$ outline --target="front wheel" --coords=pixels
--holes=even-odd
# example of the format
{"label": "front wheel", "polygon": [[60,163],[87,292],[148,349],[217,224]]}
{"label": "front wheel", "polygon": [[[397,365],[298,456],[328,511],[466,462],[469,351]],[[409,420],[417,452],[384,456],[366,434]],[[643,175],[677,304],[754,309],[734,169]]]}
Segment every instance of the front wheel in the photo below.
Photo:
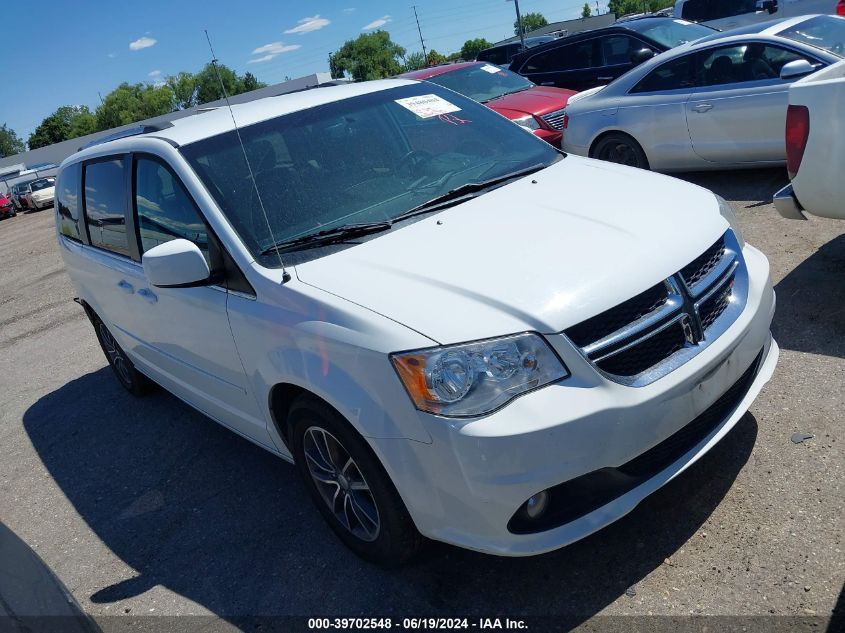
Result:
{"label": "front wheel", "polygon": [[591,153],[591,157],[610,162],[643,169],[649,169],[647,157],[638,142],[628,135],[621,133],[610,133],[600,139],[594,147]]}
{"label": "front wheel", "polygon": [[332,529],[347,546],[364,559],[386,567],[398,566],[410,560],[421,547],[422,539],[388,475],[364,440],[339,414],[323,402],[308,396],[302,396],[291,407],[290,418],[294,455],[298,470],[316,506]]}

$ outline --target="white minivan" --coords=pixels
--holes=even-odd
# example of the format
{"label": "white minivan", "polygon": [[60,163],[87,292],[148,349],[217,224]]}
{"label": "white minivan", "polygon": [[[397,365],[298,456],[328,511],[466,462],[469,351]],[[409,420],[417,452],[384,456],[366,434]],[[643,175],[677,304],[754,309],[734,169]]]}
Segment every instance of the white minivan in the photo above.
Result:
{"label": "white minivan", "polygon": [[674,7],[674,17],[690,21],[699,22],[720,30],[728,30],[767,20],[813,14],[836,14],[839,5],[845,5],[844,0],[677,0]]}
{"label": "white minivan", "polygon": [[543,553],[582,538],[630,512],[641,500],[690,466],[731,430],[772,375],[779,352],[769,330],[775,303],[766,257],[744,240],[728,204],[705,189],[654,173],[564,154],[499,115],[453,92],[426,82],[387,80],[307,91],[205,112],[86,148],[65,160],[57,178],[58,243],[77,293],[117,379],[138,396],[154,382],[224,426],[296,465],[318,509],[341,539],[361,556],[388,566],[408,560],[426,537],[484,552],[513,556]]}

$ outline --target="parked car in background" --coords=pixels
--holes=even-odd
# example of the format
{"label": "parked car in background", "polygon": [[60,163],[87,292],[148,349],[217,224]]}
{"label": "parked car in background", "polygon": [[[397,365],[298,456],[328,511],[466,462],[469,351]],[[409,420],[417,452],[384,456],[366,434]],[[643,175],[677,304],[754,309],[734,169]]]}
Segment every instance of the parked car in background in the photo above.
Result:
{"label": "parked car in background", "polygon": [[645,17],[626,21],[606,27],[582,32],[547,43],[517,55],[510,64],[510,70],[521,74],[540,86],[553,86],[579,91],[606,84],[659,53],[688,42],[712,35],[715,31],[709,27],[664,17]]}
{"label": "parked car in background", "polygon": [[703,23],[721,30],[729,30],[756,23],[777,19],[813,14],[834,14],[841,10],[845,14],[845,0],[678,0],[674,7],[674,16],[686,20]]}
{"label": "parked car in background", "polygon": [[54,202],[54,193],[55,177],[44,178],[38,179],[30,183],[29,192],[27,195],[27,201],[32,209],[38,210],[52,206]]}
{"label": "parked car in background", "polygon": [[714,35],[703,40],[675,48],[647,62],[606,87],[571,97],[566,112],[563,149],[578,154],[659,171],[674,171],[782,165],[787,158],[783,136],[790,83],[840,60],[845,42],[845,19],[835,16],[812,16],[783,20]]}
{"label": "parked car in background", "polygon": [[573,91],[550,87],[540,87],[524,77],[503,68],[482,62],[469,62],[441,66],[405,73],[400,77],[432,82],[464,95],[483,104],[532,132],[539,137],[557,147],[561,146],[564,109]]}
{"label": "parked car in background", "polygon": [[17,211],[12,200],[11,192],[0,195],[0,219],[11,217],[14,217],[17,213]]}
{"label": "parked car in background", "polygon": [[89,147],[66,159],[58,174],[57,237],[64,264],[118,381],[136,395],[152,380],[209,416],[280,457],[294,461],[313,502],[339,538],[362,557],[387,565],[403,563],[421,546],[421,535],[483,552],[522,557],[560,548],[615,521],[694,463],[729,433],[773,374],[779,350],[769,331],[775,304],[766,256],[744,241],[729,204],[705,189],[679,180],[574,156],[566,156],[478,103],[435,84],[395,79],[357,83],[258,100],[179,119],[170,126]]}
{"label": "parked car in background", "polygon": [[15,184],[11,191],[13,203],[17,211],[24,211],[29,209],[29,203],[27,199],[27,195],[29,192],[29,186],[32,181],[28,181]]}
{"label": "parked car in background", "polygon": [[478,53],[476,57],[476,61],[482,61],[501,66],[505,66],[509,64],[515,55],[526,49],[534,47],[555,40],[555,37],[551,35],[543,36],[527,37],[524,39],[525,43],[524,49],[520,41],[512,42],[491,47],[483,50]]}
{"label": "parked car in background", "polygon": [[782,216],[792,219],[806,219],[804,212],[830,218],[845,219],[845,147],[845,135],[845,60],[795,82],[790,88],[785,134],[788,172],[792,182],[774,195],[775,207]]}

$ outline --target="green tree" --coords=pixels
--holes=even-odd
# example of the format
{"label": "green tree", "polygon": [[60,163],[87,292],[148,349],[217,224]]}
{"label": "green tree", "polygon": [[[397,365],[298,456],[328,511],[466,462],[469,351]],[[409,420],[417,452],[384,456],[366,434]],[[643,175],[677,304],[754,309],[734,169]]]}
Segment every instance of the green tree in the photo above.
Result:
{"label": "green tree", "polygon": [[332,72],[349,72],[355,81],[363,81],[383,78],[395,75],[403,70],[399,60],[405,53],[405,49],[391,40],[388,32],[379,30],[371,33],[362,34],[353,40],[349,40],[329,59],[335,63]]}
{"label": "green tree", "polygon": [[674,5],[674,0],[608,0],[608,11],[614,13],[619,17],[630,14],[648,12],[654,12]]}
{"label": "green tree", "polygon": [[591,9],[589,3],[585,2],[585,3],[582,9],[581,17],[584,18],[590,17],[592,14]]}
{"label": "green tree", "polygon": [[493,44],[484,38],[475,38],[464,42],[460,52],[460,57],[465,60],[474,60],[480,51],[491,47]]}
{"label": "green tree", "polygon": [[[523,15],[522,16],[523,33],[529,33],[535,30],[548,25],[548,22],[542,14],[537,12],[534,12]],[[520,34],[518,21],[514,21],[514,32],[516,36]]]}
{"label": "green tree", "polygon": [[241,93],[241,81],[237,74],[231,69],[224,65],[218,63],[216,71],[213,63],[209,63],[198,73],[194,77],[196,85],[196,103],[199,105],[218,100],[224,97],[221,87],[221,80],[228,96]]}
{"label": "green tree", "polygon": [[9,129],[5,123],[0,126],[0,157],[4,157],[21,153],[25,150],[25,146],[23,142],[18,136],[15,131],[10,128]]}
{"label": "green tree", "polygon": [[96,131],[96,122],[94,117],[87,106],[62,106],[42,121],[30,136],[27,143],[30,150],[61,142],[73,138],[91,133]]}
{"label": "green tree", "polygon": [[239,93],[248,92],[268,86],[267,84],[258,80],[251,72],[246,72],[240,80]]}
{"label": "green tree", "polygon": [[174,95],[175,104],[176,108],[180,110],[187,109],[196,105],[196,93],[197,89],[195,77],[191,73],[185,72],[180,72],[175,75],[167,77],[166,82],[170,88]]}
{"label": "green tree", "polygon": [[428,52],[428,66],[434,66],[446,63],[448,61],[446,57],[440,53],[433,49]]}
{"label": "green tree", "polygon": [[328,58],[331,77],[334,79],[340,79],[344,77],[344,70],[337,64],[336,54],[330,53],[329,54]]}
{"label": "green tree", "polygon": [[96,110],[95,115],[98,130],[104,130],[136,122],[145,119],[166,114],[174,110],[175,100],[173,92],[168,85],[156,86],[148,84],[129,84],[124,82],[104,98],[103,102]]}
{"label": "green tree", "polygon": [[404,58],[404,70],[407,72],[421,69],[426,66],[426,59],[422,52],[417,51],[409,54]]}

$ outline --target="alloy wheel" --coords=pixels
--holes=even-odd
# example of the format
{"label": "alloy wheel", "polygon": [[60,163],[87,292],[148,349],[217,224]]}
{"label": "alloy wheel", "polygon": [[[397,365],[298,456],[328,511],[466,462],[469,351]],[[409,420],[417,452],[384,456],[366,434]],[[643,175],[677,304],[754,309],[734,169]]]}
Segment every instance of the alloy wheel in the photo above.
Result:
{"label": "alloy wheel", "polygon": [[380,531],[380,520],[377,506],[371,490],[358,466],[350,454],[336,437],[321,427],[312,426],[305,430],[303,438],[303,450],[308,471],[320,495],[340,524],[356,537],[364,541],[371,542],[376,540]]}
{"label": "alloy wheel", "polygon": [[104,349],[112,365],[125,385],[132,385],[132,377],[126,360],[121,349],[105,325],[100,321],[99,329]]}

